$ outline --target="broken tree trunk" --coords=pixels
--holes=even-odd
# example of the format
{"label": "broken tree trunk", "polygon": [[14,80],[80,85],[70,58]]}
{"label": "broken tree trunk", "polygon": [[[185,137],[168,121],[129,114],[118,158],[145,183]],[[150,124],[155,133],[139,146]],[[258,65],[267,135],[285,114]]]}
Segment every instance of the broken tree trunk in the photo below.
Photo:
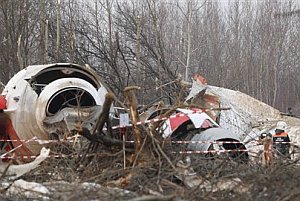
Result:
{"label": "broken tree trunk", "polygon": [[265,167],[270,167],[272,165],[273,161],[272,144],[273,144],[272,137],[267,137],[269,136],[265,137],[262,141],[264,147],[264,151],[262,157],[262,165]]}
{"label": "broken tree trunk", "polygon": [[135,90],[139,90],[140,88],[141,87],[133,86],[129,86],[131,87],[126,87],[124,90],[124,92],[129,110],[130,112],[130,116],[132,123],[132,127],[134,136],[135,148],[135,153],[133,158],[135,158],[141,148],[141,132],[139,128],[137,127],[137,123],[139,119],[137,109],[138,105],[136,96],[135,95]]}
{"label": "broken tree trunk", "polygon": [[[101,112],[100,116],[97,121],[96,124],[94,132],[94,134],[97,130],[100,133],[102,130],[106,122],[108,125],[109,119],[109,115],[110,109],[115,97],[113,93],[112,92],[108,92],[105,96],[105,100],[103,106],[102,112]],[[108,129],[109,131],[109,128]]]}
{"label": "broken tree trunk", "polygon": [[[97,142],[102,144],[106,146],[117,146],[122,147],[123,145],[123,141],[109,137],[109,136],[104,135],[100,132],[96,132],[93,134],[91,134],[89,130],[85,128],[83,128],[78,130],[78,133],[86,138],[90,141],[93,142]],[[129,142],[126,142],[125,144],[126,148],[133,148],[133,144]]]}

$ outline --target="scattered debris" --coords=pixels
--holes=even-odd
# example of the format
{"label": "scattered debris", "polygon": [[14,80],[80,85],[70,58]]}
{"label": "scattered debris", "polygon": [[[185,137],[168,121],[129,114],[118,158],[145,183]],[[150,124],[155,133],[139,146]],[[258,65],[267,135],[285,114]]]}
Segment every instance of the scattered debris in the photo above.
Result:
{"label": "scattered debris", "polygon": [[205,186],[207,183],[202,177],[198,176],[196,172],[193,169],[191,165],[191,162],[189,157],[186,157],[186,163],[185,163],[181,160],[178,161],[176,165],[177,172],[178,172],[175,176],[183,182],[186,187],[191,188],[199,186],[204,183]]}
{"label": "scattered debris", "polygon": [[14,182],[8,189],[6,193],[9,196],[11,196],[15,198],[16,199],[27,198],[34,199],[49,200],[50,192],[44,185],[34,182],[29,182],[22,180],[24,179],[20,179],[15,181]]}
{"label": "scattered debris", "polygon": [[[225,200],[236,198],[242,200],[251,193],[255,196],[253,200],[264,200],[266,194],[270,195],[273,186],[267,186],[274,177],[285,178],[280,168],[285,169],[291,176],[299,173],[300,120],[292,115],[285,115],[270,106],[240,92],[207,85],[206,79],[199,75],[194,76],[193,84],[185,83],[174,105],[167,105],[161,101],[141,108],[133,91],[140,88],[136,86],[124,88],[124,101],[119,100],[104,84],[92,69],[74,64],[50,64],[52,65],[31,66],[22,70],[11,79],[2,93],[0,117],[0,136],[2,152],[13,154],[4,159],[1,165],[2,178],[1,186],[2,198],[11,197],[18,199],[57,200],[77,200],[81,198],[88,200],[96,199],[141,201],[152,200]],[[256,140],[263,132],[272,133],[276,124],[280,120],[286,121],[289,126],[288,132],[293,143],[292,160],[275,162],[270,151],[271,138],[267,138],[258,145]],[[129,118],[125,124],[120,114],[115,110],[114,105],[118,105]],[[283,200],[285,191],[272,196],[273,200]],[[189,95],[184,99],[186,86],[192,86]],[[291,192],[296,192],[288,197],[294,197],[298,195],[291,184]],[[11,164],[14,159],[26,164]],[[29,156],[30,160],[21,160],[23,156]],[[258,183],[269,187],[262,188]],[[295,187],[300,185],[297,179]],[[10,184],[14,179],[19,179]],[[28,142],[34,138],[34,142]],[[178,80],[171,83],[176,84]]]}
{"label": "scattered debris", "polygon": [[25,164],[14,165],[9,163],[3,163],[3,161],[0,165],[0,171],[2,175],[1,177],[4,178],[8,178],[6,179],[12,180],[16,179],[36,168],[49,156],[50,150],[43,147],[40,152],[40,155],[36,157],[37,158],[33,161]]}

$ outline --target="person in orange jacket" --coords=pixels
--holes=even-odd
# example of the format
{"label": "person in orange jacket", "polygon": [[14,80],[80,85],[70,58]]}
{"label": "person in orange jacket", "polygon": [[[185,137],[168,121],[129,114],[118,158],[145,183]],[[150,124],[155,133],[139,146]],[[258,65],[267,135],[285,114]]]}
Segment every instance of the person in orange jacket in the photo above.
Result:
{"label": "person in orange jacket", "polygon": [[278,156],[282,156],[288,158],[290,158],[289,150],[290,148],[290,139],[288,133],[284,131],[286,131],[288,127],[286,123],[287,122],[279,121],[275,129],[275,135],[274,133],[272,137],[273,139],[273,146],[275,150],[275,155]]}

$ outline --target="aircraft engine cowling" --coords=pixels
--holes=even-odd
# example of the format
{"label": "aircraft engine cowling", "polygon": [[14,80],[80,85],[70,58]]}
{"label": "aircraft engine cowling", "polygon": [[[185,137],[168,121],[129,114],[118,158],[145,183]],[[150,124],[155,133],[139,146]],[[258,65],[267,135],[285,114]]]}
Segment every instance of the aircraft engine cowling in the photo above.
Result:
{"label": "aircraft engine cowling", "polygon": [[[37,105],[36,109],[35,114],[39,128],[49,133],[55,133],[56,129],[52,130],[50,126],[63,120],[70,119],[70,116],[77,119],[78,122],[72,122],[70,121],[65,123],[82,123],[86,117],[87,108],[99,111],[103,103],[101,99],[100,95],[97,91],[91,84],[84,80],[76,78],[65,78],[54,81],[45,87],[39,96],[37,100]],[[85,109],[85,113],[82,111]],[[64,111],[61,115],[61,111]],[[95,107],[98,106],[99,108]]]}
{"label": "aircraft engine cowling", "polygon": [[12,147],[20,147],[14,152],[18,155],[34,155],[39,154],[42,145],[36,142],[25,142],[35,137],[38,139],[45,140],[56,138],[62,138],[71,135],[71,131],[76,129],[76,125],[85,127],[93,131],[96,120],[101,112],[107,90],[94,70],[89,67],[72,64],[52,64],[46,65],[29,66],[17,73],[7,84],[2,93],[5,97],[7,102],[6,108],[1,115],[7,119],[5,129],[2,129],[0,135],[8,135],[8,138],[12,140]]}

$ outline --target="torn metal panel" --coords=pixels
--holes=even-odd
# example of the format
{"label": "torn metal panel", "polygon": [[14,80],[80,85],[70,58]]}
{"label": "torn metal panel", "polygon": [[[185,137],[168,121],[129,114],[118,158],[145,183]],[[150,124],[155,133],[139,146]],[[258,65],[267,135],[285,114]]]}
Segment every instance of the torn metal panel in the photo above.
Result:
{"label": "torn metal panel", "polygon": [[49,156],[50,150],[51,149],[46,149],[44,146],[41,150],[40,155],[33,161],[29,163],[25,164],[15,165],[11,165],[8,163],[0,163],[0,174],[6,174],[2,176],[6,177],[4,178],[9,177],[6,179],[10,180],[14,180],[22,176],[27,173],[36,168]]}
{"label": "torn metal panel", "polygon": [[102,110],[102,106],[98,105],[100,106],[95,106],[87,108],[83,108],[73,107],[64,108],[56,113],[55,115],[51,116],[45,117],[43,123],[43,127],[46,131],[47,133],[52,134],[58,135],[61,134],[61,137],[62,136],[69,133],[73,130],[76,130],[78,126],[79,125],[91,131],[94,127],[94,123],[98,118],[99,117]]}
{"label": "torn metal panel", "polygon": [[[179,108],[174,112],[177,114],[182,113],[180,114],[185,114],[185,115],[181,117],[171,118],[165,121],[163,125],[162,124],[163,133],[163,137],[165,138],[170,137],[174,138],[176,136],[182,135],[181,132],[186,133],[190,130],[193,130],[201,128],[207,128],[217,126],[219,125],[210,117],[205,113],[204,112],[200,113],[195,113],[195,111],[194,110],[184,109]],[[181,126],[185,126],[182,129]]]}
{"label": "torn metal panel", "polygon": [[[233,151],[228,153],[229,156],[233,158],[237,158],[241,157],[241,159],[248,160],[249,157],[247,152],[244,152],[246,149],[245,145],[241,142],[240,143],[239,135],[238,135],[227,130],[219,127],[217,128],[210,128],[200,132],[200,133],[193,136],[191,140],[192,141],[197,141],[206,142],[204,143],[190,143],[188,146],[188,150],[203,151],[213,150],[215,151],[224,150],[228,150]],[[236,151],[240,149],[244,151]],[[225,141],[225,144],[220,142]]]}
{"label": "torn metal panel", "polygon": [[[185,102],[189,102],[194,105],[196,105],[201,108],[213,108],[215,109],[220,108],[220,100],[219,96],[207,90],[208,88],[205,78],[198,74],[196,74],[195,76],[194,74],[192,86],[189,94],[185,100]],[[219,121],[220,111],[216,110],[211,110],[207,111],[207,113],[213,120],[217,122]]]}

